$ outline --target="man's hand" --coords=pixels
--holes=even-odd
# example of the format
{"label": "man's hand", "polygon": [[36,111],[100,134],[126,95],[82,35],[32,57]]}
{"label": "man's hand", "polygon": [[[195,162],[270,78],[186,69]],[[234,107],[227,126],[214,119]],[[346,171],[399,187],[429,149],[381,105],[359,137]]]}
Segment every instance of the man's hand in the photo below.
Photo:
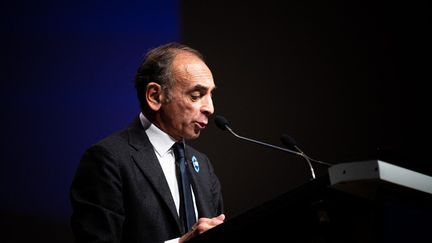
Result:
{"label": "man's hand", "polygon": [[210,229],[224,222],[225,218],[225,214],[220,214],[219,216],[212,218],[201,218],[193,225],[191,230],[184,235],[179,239],[179,243],[182,243],[188,240],[189,240],[197,235],[201,234]]}

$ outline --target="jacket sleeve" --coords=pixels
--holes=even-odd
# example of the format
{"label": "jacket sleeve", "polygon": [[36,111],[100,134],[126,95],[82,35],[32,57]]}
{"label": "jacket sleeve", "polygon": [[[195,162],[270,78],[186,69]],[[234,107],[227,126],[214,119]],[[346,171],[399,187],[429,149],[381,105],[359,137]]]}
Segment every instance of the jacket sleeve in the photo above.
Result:
{"label": "jacket sleeve", "polygon": [[122,229],[124,221],[124,214],[122,194],[122,180],[118,165],[114,156],[102,147],[96,145],[87,150],[84,154],[81,160],[72,183],[70,191],[70,196],[72,207],[71,227],[75,237],[75,242],[79,243],[96,242],[120,242],[122,237]]}

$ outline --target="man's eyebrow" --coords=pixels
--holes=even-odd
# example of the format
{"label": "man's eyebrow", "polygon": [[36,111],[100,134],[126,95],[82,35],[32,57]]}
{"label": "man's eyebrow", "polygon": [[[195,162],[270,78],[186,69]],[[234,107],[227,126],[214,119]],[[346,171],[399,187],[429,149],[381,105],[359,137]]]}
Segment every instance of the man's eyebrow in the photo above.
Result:
{"label": "man's eyebrow", "polygon": [[[198,84],[194,86],[191,89],[191,91],[205,91],[209,90],[209,87]],[[217,88],[215,87],[210,91],[213,91]]]}

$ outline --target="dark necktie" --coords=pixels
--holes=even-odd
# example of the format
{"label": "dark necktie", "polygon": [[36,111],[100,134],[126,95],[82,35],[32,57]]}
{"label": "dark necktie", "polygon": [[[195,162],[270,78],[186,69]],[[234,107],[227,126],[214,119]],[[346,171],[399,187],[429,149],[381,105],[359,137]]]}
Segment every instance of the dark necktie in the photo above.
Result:
{"label": "dark necktie", "polygon": [[176,143],[173,147],[176,160],[179,170],[179,177],[180,211],[180,218],[184,221],[185,232],[189,231],[196,222],[196,218],[195,214],[193,201],[192,196],[191,185],[189,179],[189,175],[186,167],[185,154],[184,147],[182,143]]}

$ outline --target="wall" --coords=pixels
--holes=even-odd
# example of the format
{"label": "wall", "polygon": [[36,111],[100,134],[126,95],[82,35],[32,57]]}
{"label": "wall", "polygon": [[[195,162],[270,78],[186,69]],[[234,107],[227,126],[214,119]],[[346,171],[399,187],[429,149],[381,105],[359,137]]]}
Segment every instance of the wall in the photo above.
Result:
{"label": "wall", "polygon": [[[428,23],[427,7],[415,2],[406,4],[384,1],[365,1],[349,3],[345,1],[262,1],[254,2],[182,0],[182,37],[184,41],[202,51],[214,73],[217,87],[214,100],[217,114],[225,116],[231,123],[232,128],[241,135],[281,146],[280,137],[285,133],[295,138],[302,149],[313,158],[332,163],[379,159],[432,175],[431,163],[427,155],[427,143],[421,142],[428,129],[425,120],[427,106],[423,81],[430,80],[429,65],[430,39],[427,35]],[[195,145],[206,152],[214,162],[216,170],[220,176],[225,194],[227,213],[233,216],[306,182],[312,177],[305,162],[300,158],[245,142],[219,130],[212,124]],[[326,174],[326,166],[315,165],[316,173],[320,176]]]}

